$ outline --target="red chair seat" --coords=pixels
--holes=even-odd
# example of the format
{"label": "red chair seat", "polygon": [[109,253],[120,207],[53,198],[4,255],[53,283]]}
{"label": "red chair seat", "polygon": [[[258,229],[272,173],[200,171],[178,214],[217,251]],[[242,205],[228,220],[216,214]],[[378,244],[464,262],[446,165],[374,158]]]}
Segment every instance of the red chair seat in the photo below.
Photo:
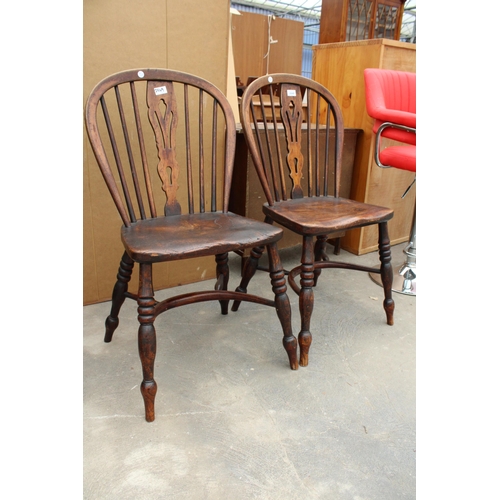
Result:
{"label": "red chair seat", "polygon": [[404,146],[392,146],[380,151],[380,161],[385,165],[390,165],[391,167],[409,171],[416,172],[416,146],[412,145],[406,145]]}

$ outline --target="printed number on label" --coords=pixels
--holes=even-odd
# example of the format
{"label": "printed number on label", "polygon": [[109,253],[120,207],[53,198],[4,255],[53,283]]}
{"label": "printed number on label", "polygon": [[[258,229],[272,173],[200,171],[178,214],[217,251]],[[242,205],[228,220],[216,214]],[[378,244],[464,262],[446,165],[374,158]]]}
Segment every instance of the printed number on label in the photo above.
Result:
{"label": "printed number on label", "polygon": [[287,96],[292,97],[296,97],[296,90],[292,89],[288,89],[287,92]]}
{"label": "printed number on label", "polygon": [[162,86],[160,87],[154,88],[155,95],[160,95],[165,94],[167,93],[167,89],[166,86]]}

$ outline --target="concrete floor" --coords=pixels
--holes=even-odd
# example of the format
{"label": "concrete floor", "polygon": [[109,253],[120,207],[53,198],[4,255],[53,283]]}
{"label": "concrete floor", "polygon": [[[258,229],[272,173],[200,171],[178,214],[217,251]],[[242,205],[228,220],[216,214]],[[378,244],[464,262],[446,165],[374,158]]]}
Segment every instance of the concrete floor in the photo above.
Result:
{"label": "concrete floor", "polygon": [[[382,305],[383,292],[365,273],[338,269],[324,271],[316,288],[311,330],[313,337],[308,367],[291,372],[281,341],[282,334],[274,309],[244,302],[238,312],[222,316],[216,301],[175,309],[160,316],[156,322],[158,340],[155,376],[158,386],[155,422],[146,423],[140,389],[142,374],[137,349],[137,324],[135,303],[127,301],[122,309],[120,325],[110,345],[103,342],[104,324],[111,303],[84,306],[84,499],[212,499],[217,500],[271,499],[318,499],[395,500],[416,498],[416,298],[395,293],[395,326],[387,326]],[[260,271],[251,282],[249,292],[271,295],[268,274]],[[356,256],[344,251],[334,259],[377,265],[378,253]],[[299,331],[298,297],[289,288],[295,336]],[[299,259],[300,249],[294,248],[282,253],[284,267],[288,269]],[[239,257],[231,257],[231,289],[239,282]],[[403,262],[402,244],[392,248],[393,264]],[[176,288],[175,293],[201,287],[213,288],[213,281]],[[158,300],[172,293],[171,289],[157,292]]]}

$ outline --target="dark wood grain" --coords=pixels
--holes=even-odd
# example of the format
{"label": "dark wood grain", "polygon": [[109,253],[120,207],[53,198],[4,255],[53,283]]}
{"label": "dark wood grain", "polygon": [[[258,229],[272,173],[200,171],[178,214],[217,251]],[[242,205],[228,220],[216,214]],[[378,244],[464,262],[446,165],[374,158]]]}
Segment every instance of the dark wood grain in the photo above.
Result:
{"label": "dark wood grain", "polygon": [[[303,237],[301,264],[289,272],[289,282],[293,290],[299,294],[299,307],[301,318],[301,328],[298,338],[300,349],[300,365],[307,366],[312,339],[311,320],[314,304],[314,290],[322,269],[343,268],[381,273],[384,284],[384,307],[388,324],[393,324],[394,303],[391,293],[392,273],[389,269],[390,249],[386,224],[393,216],[393,210],[340,197],[340,185],[344,140],[344,128],[341,110],[334,96],[323,86],[309,79],[297,75],[275,74],[259,78],[249,85],[242,96],[241,117],[243,130],[266,200],[262,207],[266,222],[277,223]],[[381,264],[377,269],[330,261],[324,250],[328,235],[376,224],[379,229],[379,248]],[[258,265],[259,250],[248,259],[240,286],[245,290]],[[300,287],[294,280],[300,273]],[[282,147],[283,134],[286,139],[286,147]],[[326,140],[320,141],[320,130]],[[271,84],[274,95],[269,91]]]}
{"label": "dark wood grain", "polygon": [[[112,299],[111,311],[106,321],[105,341],[110,342],[119,323],[119,311],[126,297],[137,301],[139,326],[138,341],[143,373],[141,388],[147,422],[153,421],[157,384],[154,378],[154,365],[156,354],[156,333],[154,322],[158,315],[173,308],[210,300],[219,300],[222,314],[227,314],[229,301],[257,303],[275,308],[283,333],[283,342],[291,369],[298,369],[297,341],[292,332],[290,307],[285,276],[276,246],[283,233],[282,229],[229,212],[228,208],[236,141],[235,121],[230,105],[220,90],[207,81],[190,74],[164,69],[138,69],[124,71],[107,77],[96,86],[89,96],[86,107],[86,126],[93,151],[105,181],[122,220],[121,237],[125,252],[121,260]],[[194,258],[213,255],[217,278],[213,289],[172,296],[159,302],[154,299],[153,268],[154,263]],[[240,286],[236,291],[228,291],[229,277],[228,254],[254,248],[267,249],[270,259],[270,275],[274,301],[248,292]],[[137,294],[129,293],[128,286],[136,262],[139,266],[139,289]]]}

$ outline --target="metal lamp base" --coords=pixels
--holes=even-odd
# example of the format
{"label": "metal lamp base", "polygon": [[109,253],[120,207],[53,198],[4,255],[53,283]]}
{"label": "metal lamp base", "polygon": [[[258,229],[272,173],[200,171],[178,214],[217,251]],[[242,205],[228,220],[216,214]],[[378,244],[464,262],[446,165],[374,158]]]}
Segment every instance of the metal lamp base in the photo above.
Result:
{"label": "metal lamp base", "polygon": [[[398,268],[393,268],[393,280],[392,291],[407,295],[416,296],[416,284],[417,280],[416,275],[416,267],[410,267],[407,262]],[[370,278],[378,285],[382,287],[381,275],[376,273],[369,273]]]}
{"label": "metal lamp base", "polygon": [[[406,295],[416,296],[416,284],[417,280],[416,261],[416,209],[414,212],[409,241],[403,252],[406,256],[405,262],[397,268],[393,266],[393,280],[392,291]],[[383,286],[382,284],[381,275],[376,273],[369,273],[370,278],[379,286]]]}

